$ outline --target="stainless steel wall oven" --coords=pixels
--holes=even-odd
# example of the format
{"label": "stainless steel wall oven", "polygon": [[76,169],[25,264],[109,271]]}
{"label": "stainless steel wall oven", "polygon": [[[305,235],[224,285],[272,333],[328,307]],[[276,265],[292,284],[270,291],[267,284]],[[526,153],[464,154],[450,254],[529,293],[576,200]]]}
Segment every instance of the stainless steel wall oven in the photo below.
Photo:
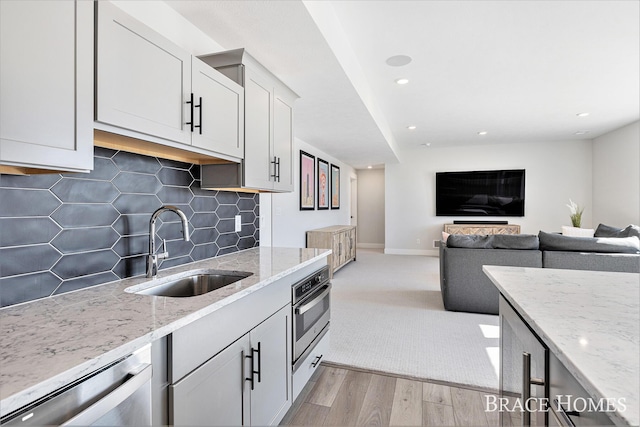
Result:
{"label": "stainless steel wall oven", "polygon": [[330,294],[331,284],[329,280],[329,268],[325,266],[292,286],[293,349],[292,359],[294,373],[299,364],[328,330],[330,321]]}

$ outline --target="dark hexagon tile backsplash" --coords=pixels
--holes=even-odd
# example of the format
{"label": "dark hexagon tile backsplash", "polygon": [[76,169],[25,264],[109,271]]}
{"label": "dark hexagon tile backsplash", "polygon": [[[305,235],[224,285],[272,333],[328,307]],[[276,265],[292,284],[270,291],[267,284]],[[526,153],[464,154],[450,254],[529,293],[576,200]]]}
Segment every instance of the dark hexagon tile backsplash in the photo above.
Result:
{"label": "dark hexagon tile backsplash", "polygon": [[[0,307],[11,305],[59,294],[145,273],[146,255],[148,251],[148,226],[151,213],[164,204],[177,205],[189,219],[191,241],[183,242],[179,219],[171,213],[162,213],[157,224],[156,244],[165,239],[170,258],[161,265],[161,269],[238,251],[259,245],[258,194],[200,190],[200,168],[196,165],[96,147],[94,152],[95,168],[90,174],[69,173],[27,176],[0,175]],[[242,232],[234,232],[234,215],[242,217]]]}

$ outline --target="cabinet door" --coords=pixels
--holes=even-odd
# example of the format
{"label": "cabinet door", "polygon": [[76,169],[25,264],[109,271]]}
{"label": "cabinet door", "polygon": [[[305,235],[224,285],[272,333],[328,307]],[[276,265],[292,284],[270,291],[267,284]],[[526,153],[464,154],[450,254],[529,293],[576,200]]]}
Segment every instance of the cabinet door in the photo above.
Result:
{"label": "cabinet door", "polygon": [[273,143],[274,150],[273,154],[277,160],[277,178],[274,183],[274,189],[280,191],[294,191],[293,172],[293,109],[290,102],[275,94],[274,101],[274,111],[273,126],[274,130]]}
{"label": "cabinet door", "polygon": [[272,130],[271,121],[273,102],[273,91],[269,80],[245,67],[245,143],[244,172],[245,186],[253,188],[266,189],[273,189],[272,177],[275,166],[271,153]]}
{"label": "cabinet door", "polygon": [[[547,370],[548,350],[504,298],[500,296],[499,307],[501,331],[500,338],[501,359],[500,388],[501,397],[512,399],[518,399],[521,405],[528,401],[532,411],[528,414],[524,412],[520,415],[524,421],[528,415],[531,426],[544,426],[547,422],[546,418],[547,412],[536,410],[536,404],[548,395]],[[500,412],[501,426],[510,426],[513,422],[506,412]]]}
{"label": "cabinet door", "polygon": [[0,164],[39,168],[77,171],[85,171],[93,169],[93,2],[55,1],[4,1],[0,2],[0,158]]}
{"label": "cabinet door", "polygon": [[349,246],[349,250],[348,259],[352,259],[355,260],[356,256],[356,228],[353,228],[349,230],[348,234],[349,242],[348,241]]}
{"label": "cabinet door", "polygon": [[[194,124],[201,127],[195,128],[192,137],[192,145],[215,152],[239,158],[244,157],[244,89],[234,82],[197,58],[193,58],[192,65],[192,91],[194,95]],[[187,115],[187,121],[190,121],[191,111]]]}
{"label": "cabinet door", "polygon": [[170,404],[170,420],[172,425],[181,426],[192,426],[196,425],[211,426],[236,426],[247,424],[249,419],[248,388],[248,382],[244,380],[245,367],[245,356],[250,355],[250,342],[247,334],[169,388]]}
{"label": "cabinet door", "polygon": [[254,388],[251,392],[251,425],[260,426],[278,424],[291,405],[291,344],[290,340],[291,334],[291,306],[286,306],[250,332],[251,344],[253,350],[260,348],[259,356],[254,351],[254,357],[259,357],[259,382],[257,374],[254,377],[255,383]]}
{"label": "cabinet door", "polygon": [[185,129],[185,112],[189,107],[186,102],[190,96],[191,82],[191,55],[172,43],[109,2],[102,1],[98,3],[97,35],[96,96],[96,120],[104,123],[169,140],[187,144],[191,143],[191,132]]}

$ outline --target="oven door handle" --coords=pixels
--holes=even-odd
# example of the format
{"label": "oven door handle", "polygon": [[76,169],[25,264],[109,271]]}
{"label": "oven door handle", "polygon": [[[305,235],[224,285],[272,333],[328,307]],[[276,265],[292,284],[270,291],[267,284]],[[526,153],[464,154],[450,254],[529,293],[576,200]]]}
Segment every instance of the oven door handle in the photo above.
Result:
{"label": "oven door handle", "polygon": [[330,284],[325,284],[320,291],[308,299],[310,302],[304,304],[295,308],[295,315],[303,314],[321,302],[324,297],[329,293],[332,285]]}

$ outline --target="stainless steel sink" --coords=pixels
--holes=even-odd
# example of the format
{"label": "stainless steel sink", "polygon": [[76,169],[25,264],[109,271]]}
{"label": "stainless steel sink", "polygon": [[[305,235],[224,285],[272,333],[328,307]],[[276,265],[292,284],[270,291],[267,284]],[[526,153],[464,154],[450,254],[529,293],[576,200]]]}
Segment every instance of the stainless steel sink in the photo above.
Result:
{"label": "stainless steel sink", "polygon": [[140,290],[130,290],[130,292],[147,295],[173,297],[190,297],[204,294],[231,284],[241,280],[252,275],[254,273],[238,271],[216,271],[218,272],[201,273],[177,279]]}

